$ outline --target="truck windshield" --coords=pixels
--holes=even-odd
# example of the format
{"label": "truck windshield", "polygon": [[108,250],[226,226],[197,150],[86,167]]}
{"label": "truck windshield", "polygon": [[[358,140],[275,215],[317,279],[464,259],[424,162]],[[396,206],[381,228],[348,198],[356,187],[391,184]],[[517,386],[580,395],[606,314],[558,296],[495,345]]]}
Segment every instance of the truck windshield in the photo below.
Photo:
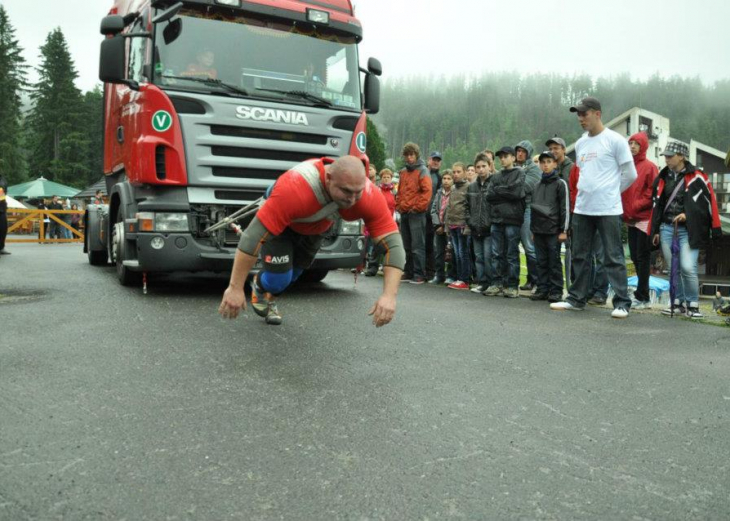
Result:
{"label": "truck windshield", "polygon": [[358,55],[355,37],[334,32],[325,28],[299,27],[293,22],[283,22],[252,16],[186,8],[172,22],[159,24],[155,30],[154,82],[164,88],[205,92],[223,91],[230,95],[248,96],[280,100],[292,103],[325,106],[360,112],[361,108]]}

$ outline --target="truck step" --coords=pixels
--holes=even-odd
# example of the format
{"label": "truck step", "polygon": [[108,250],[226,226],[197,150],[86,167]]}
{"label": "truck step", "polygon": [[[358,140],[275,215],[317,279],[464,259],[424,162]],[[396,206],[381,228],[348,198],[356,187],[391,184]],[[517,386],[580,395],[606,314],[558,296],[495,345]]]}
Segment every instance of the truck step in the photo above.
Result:
{"label": "truck step", "polygon": [[126,267],[132,269],[139,268],[139,261],[137,260],[124,260],[123,263],[124,267]]}

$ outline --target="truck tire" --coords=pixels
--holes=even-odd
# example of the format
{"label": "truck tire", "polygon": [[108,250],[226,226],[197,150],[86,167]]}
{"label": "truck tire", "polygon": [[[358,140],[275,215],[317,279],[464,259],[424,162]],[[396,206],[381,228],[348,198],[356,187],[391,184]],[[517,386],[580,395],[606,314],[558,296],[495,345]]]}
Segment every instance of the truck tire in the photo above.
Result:
{"label": "truck tire", "polygon": [[330,270],[324,269],[310,269],[305,271],[304,271],[298,280],[304,282],[309,283],[313,283],[320,282],[326,277]]}
{"label": "truck tire", "polygon": [[142,278],[142,274],[131,270],[123,264],[124,260],[128,260],[132,258],[131,243],[125,239],[124,219],[121,208],[117,211],[117,217],[114,225],[112,229],[111,242],[113,261],[116,267],[118,279],[121,285],[126,286],[136,286],[141,284]]}
{"label": "truck tire", "polygon": [[108,254],[106,250],[97,251],[93,251],[90,247],[89,242],[89,238],[88,234],[85,234],[86,247],[89,264],[95,266],[106,266],[108,263]]}

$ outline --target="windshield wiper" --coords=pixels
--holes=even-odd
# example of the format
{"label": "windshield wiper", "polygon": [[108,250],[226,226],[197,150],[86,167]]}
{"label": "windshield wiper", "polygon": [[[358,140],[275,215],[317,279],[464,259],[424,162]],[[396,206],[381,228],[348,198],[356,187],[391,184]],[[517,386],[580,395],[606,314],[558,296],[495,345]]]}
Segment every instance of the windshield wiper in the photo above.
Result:
{"label": "windshield wiper", "polygon": [[256,91],[261,91],[278,93],[290,96],[298,97],[315,103],[319,105],[327,107],[331,107],[332,103],[331,101],[316,95],[309,93],[305,91],[297,90],[290,90],[290,91],[275,89],[257,88]]}
{"label": "windshield wiper", "polygon": [[187,80],[204,84],[210,86],[214,86],[221,87],[231,92],[249,97],[251,95],[244,89],[225,82],[219,79],[195,77],[172,75],[162,75],[162,78],[171,79]]}

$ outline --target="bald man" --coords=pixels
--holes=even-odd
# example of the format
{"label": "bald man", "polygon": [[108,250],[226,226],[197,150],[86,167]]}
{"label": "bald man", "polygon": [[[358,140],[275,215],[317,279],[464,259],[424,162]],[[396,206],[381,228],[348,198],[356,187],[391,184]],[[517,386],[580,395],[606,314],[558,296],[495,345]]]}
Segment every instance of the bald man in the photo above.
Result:
{"label": "bald man", "polygon": [[219,313],[226,318],[236,318],[241,310],[247,308],[243,285],[260,254],[264,265],[251,282],[252,293],[251,304],[255,313],[264,318],[267,324],[277,325],[283,322],[274,299],[297,279],[312,263],[323,241],[322,235],[331,227],[338,216],[347,221],[363,219],[376,245],[380,244],[385,252],[383,292],[369,312],[376,328],[388,324],[394,317],[397,291],[405,262],[405,252],[400,234],[382,193],[368,180],[362,160],[353,156],[345,156],[336,160],[325,158],[303,162],[280,176],[269,196],[242,235],[235,258],[229,285],[219,307]]}

